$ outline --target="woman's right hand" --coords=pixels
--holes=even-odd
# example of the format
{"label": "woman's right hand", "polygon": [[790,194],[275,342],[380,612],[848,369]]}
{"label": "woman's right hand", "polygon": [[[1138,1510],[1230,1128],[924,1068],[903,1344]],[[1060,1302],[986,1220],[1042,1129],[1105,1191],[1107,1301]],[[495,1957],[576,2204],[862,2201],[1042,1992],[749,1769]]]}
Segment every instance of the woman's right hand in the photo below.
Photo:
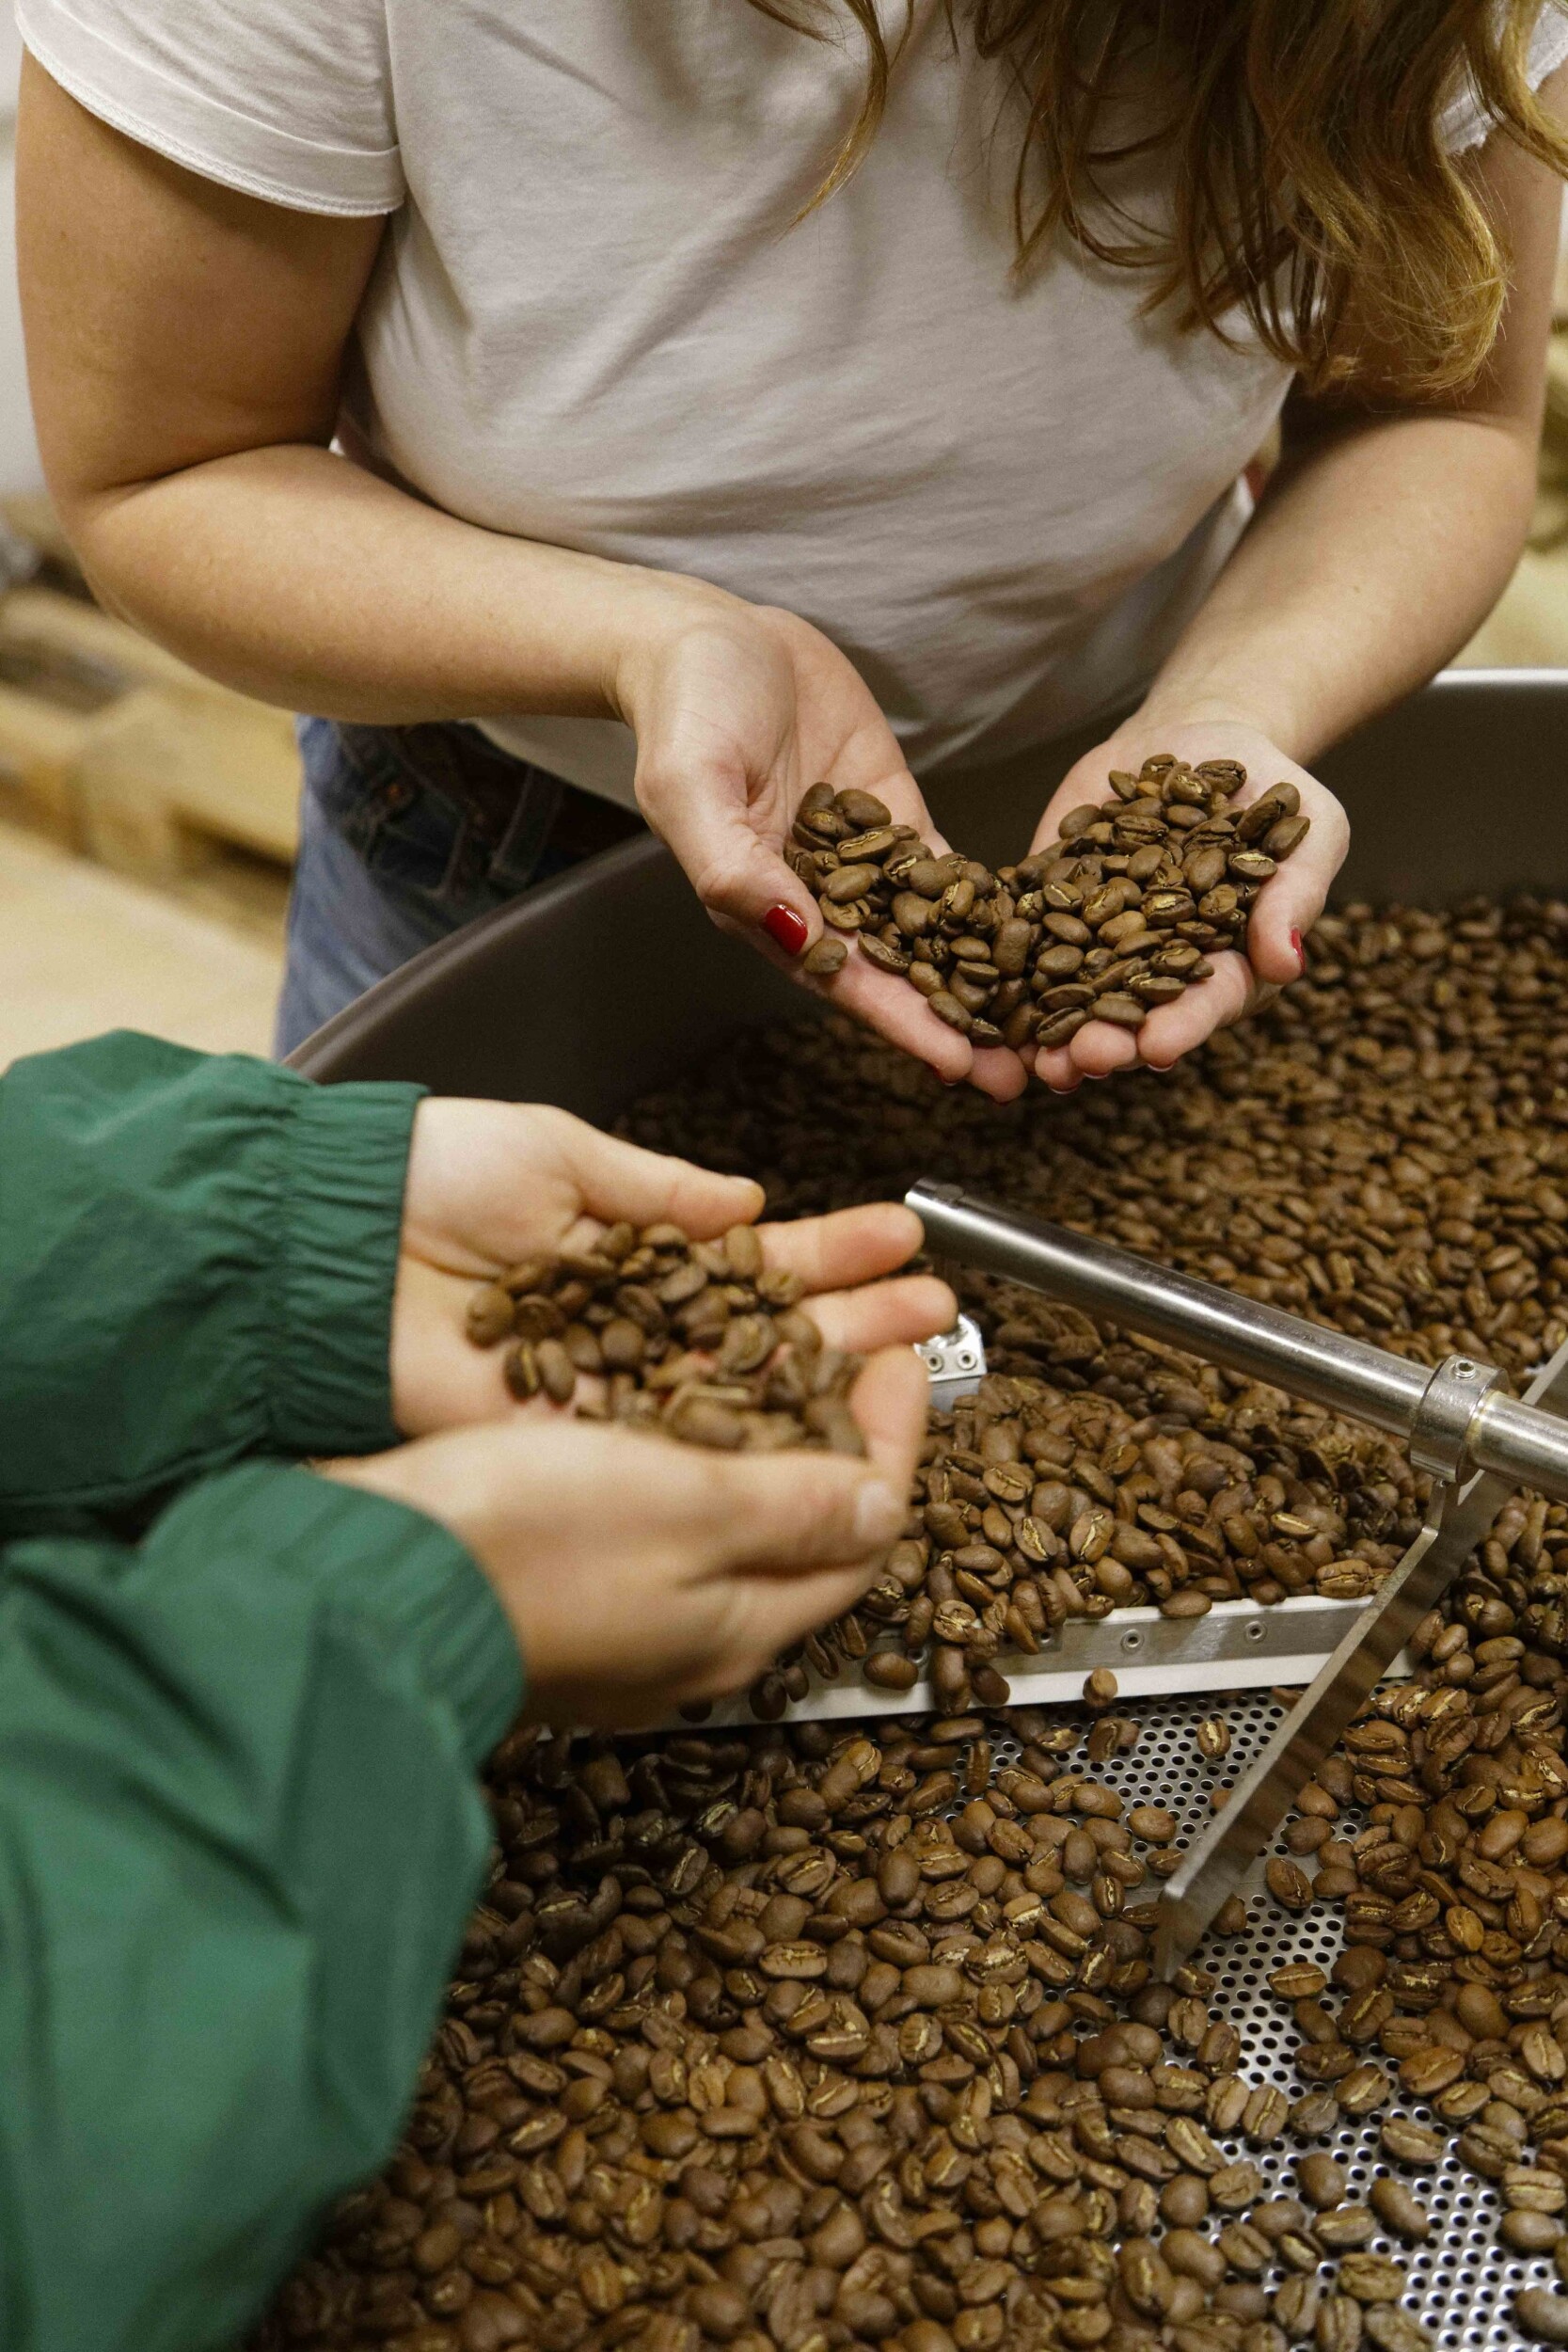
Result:
{"label": "woman's right hand", "polygon": [[[647,822],[676,856],[714,921],[800,977],[800,960],[824,929],[816,900],[783,856],[800,798],[816,782],[870,792],[940,854],[946,850],[883,714],[853,665],[816,628],[784,610],[757,607],[696,582],[671,582],[672,596],[636,599],[637,624],[614,666],[613,700],[638,738],[637,795]],[[915,990],[853,953],[825,993],[951,1083],[964,1078],[999,1101],[1015,1098],[1028,1082],[1023,1061],[1007,1048],[976,1049],[932,1015]]]}
{"label": "woman's right hand", "polygon": [[328,1466],[325,1474],[404,1502],[442,1523],[466,1545],[493,1584],[515,1631],[527,1668],[529,1714],[557,1724],[635,1729],[684,1703],[736,1692],[764,1673],[781,1649],[856,1604],[878,1574],[876,1556],[900,1534],[926,1420],[927,1375],[911,1349],[899,1345],[869,1359],[849,1399],[867,1442],[864,1459],[801,1450],[765,1454],[721,1454],[645,1434],[561,1416],[532,1417],[420,1439],[379,1455]]}

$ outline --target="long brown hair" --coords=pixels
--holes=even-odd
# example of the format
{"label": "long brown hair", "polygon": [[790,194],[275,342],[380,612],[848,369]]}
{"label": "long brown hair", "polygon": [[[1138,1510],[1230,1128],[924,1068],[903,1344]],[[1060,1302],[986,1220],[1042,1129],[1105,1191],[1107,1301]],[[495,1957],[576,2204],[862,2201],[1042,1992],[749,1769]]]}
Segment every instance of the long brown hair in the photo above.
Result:
{"label": "long brown hair", "polygon": [[[1474,382],[1497,333],[1509,270],[1497,226],[1439,134],[1443,110],[1470,83],[1487,119],[1558,174],[1568,175],[1568,140],[1538,101],[1526,75],[1530,37],[1543,9],[1568,8],[1565,0],[944,0],[952,28],[984,57],[1006,59],[1018,85],[1025,123],[1012,195],[1019,267],[1027,271],[1061,234],[1103,263],[1148,273],[1148,308],[1174,301],[1185,325],[1226,335],[1225,315],[1240,309],[1265,346],[1316,388],[1354,384],[1435,399]],[[896,66],[872,0],[749,0],[760,12],[812,37],[825,38],[841,5],[859,26],[868,57],[863,103],[815,200],[828,199],[855,170],[875,135]],[[1162,229],[1132,220],[1106,188],[1113,167],[1157,147],[1164,152],[1175,212]],[[1155,120],[1133,145],[1104,140],[1104,119],[1132,80],[1157,94]]]}

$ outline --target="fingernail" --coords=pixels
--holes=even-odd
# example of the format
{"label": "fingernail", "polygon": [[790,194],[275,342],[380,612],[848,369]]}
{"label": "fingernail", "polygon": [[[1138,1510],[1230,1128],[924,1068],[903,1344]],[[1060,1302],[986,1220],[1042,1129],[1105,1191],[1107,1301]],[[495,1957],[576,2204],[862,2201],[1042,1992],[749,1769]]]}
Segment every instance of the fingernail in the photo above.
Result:
{"label": "fingernail", "polygon": [[793,909],[784,904],[775,904],[763,916],[763,928],[781,949],[791,957],[798,957],[805,946],[808,936],[808,927],[804,919]]}
{"label": "fingernail", "polygon": [[862,1487],[857,1499],[855,1510],[855,1532],[857,1540],[872,1548],[892,1542],[896,1536],[905,1519],[907,1508],[905,1500],[884,1482],[875,1481]]}
{"label": "fingernail", "polygon": [[1297,958],[1298,969],[1298,977],[1305,972],[1307,961],[1304,941],[1299,929],[1292,929],[1290,935],[1291,945]]}

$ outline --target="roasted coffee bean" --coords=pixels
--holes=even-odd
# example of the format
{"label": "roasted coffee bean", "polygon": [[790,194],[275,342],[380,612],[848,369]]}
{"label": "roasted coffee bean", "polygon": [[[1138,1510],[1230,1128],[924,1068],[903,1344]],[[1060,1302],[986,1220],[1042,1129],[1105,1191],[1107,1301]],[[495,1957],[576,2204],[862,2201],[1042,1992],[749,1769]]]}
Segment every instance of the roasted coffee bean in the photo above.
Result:
{"label": "roasted coffee bean", "polygon": [[1269,1892],[1276,1903],[1289,1910],[1299,1911],[1307,1909],[1314,1899],[1312,1885],[1299,1866],[1285,1857],[1271,1856],[1265,1866],[1265,1882]]}
{"label": "roasted coffee bean", "polygon": [[1323,2292],[1318,2277],[1311,2274],[1297,2274],[1286,2279],[1275,2294],[1274,2310],[1276,2322],[1291,2341],[1301,2341],[1312,2335]]}
{"label": "roasted coffee bean", "polygon": [[1568,2296],[1542,2287],[1525,2288],[1514,2295],[1511,2307],[1512,2314],[1522,2333],[1533,2341],[1552,2344],[1568,2344]]}
{"label": "roasted coffee bean", "polygon": [[477,1346],[487,1349],[511,1334],[514,1328],[514,1301],[510,1292],[498,1285],[487,1285],[473,1294],[467,1311],[466,1326],[468,1338]]}
{"label": "roasted coffee bean", "polygon": [[1312,2225],[1312,2233],[1320,2244],[1331,2251],[1338,2252],[1366,2246],[1376,2233],[1376,2223],[1373,2214],[1364,2205],[1349,2203],[1320,2213]]}
{"label": "roasted coffee bean", "polygon": [[1329,2154],[1313,2153],[1299,2159],[1295,2167],[1295,2178],[1302,2196],[1309,2205],[1321,2212],[1327,2211],[1342,2203],[1348,2185],[1348,2177],[1342,2166]]}
{"label": "roasted coffee bean", "polygon": [[1386,2119],[1380,2128],[1380,2142],[1383,2152],[1394,2161],[1419,2169],[1429,2169],[1440,2163],[1447,2144],[1439,2135],[1410,2119],[1396,2116]]}
{"label": "roasted coffee bean", "polygon": [[1563,2238],[1564,2223],[1560,2216],[1522,2208],[1506,2211],[1498,2225],[1498,2234],[1506,2245],[1514,2251],[1533,2255],[1550,2252]]}
{"label": "roasted coffee bean", "polygon": [[1364,2313],[1365,2333],[1382,2352],[1433,2352],[1433,2340],[1428,2330],[1397,2304],[1385,2304],[1369,2307]]}
{"label": "roasted coffee bean", "polygon": [[801,970],[815,977],[829,978],[840,971],[847,959],[848,951],[847,942],[840,935],[828,930],[809,948],[801,961]]}
{"label": "roasted coffee bean", "polygon": [[1362,2251],[1348,2253],[1339,2265],[1337,2281],[1338,2288],[1363,2305],[1397,2302],[1405,2290],[1407,2281],[1403,2265],[1392,2257]]}

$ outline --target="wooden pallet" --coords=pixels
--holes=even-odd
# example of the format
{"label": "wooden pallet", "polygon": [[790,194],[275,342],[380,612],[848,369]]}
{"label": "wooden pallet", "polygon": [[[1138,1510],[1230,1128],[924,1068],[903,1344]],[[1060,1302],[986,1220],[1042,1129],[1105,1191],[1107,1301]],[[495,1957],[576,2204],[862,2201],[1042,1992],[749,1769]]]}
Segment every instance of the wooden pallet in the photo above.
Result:
{"label": "wooden pallet", "polygon": [[297,848],[298,760],[290,716],[210,682],[119,620],[79,598],[50,588],[24,587],[0,597],[0,769],[50,834],[113,868],[165,886],[177,885],[209,861],[215,845],[237,847],[287,866]]}

